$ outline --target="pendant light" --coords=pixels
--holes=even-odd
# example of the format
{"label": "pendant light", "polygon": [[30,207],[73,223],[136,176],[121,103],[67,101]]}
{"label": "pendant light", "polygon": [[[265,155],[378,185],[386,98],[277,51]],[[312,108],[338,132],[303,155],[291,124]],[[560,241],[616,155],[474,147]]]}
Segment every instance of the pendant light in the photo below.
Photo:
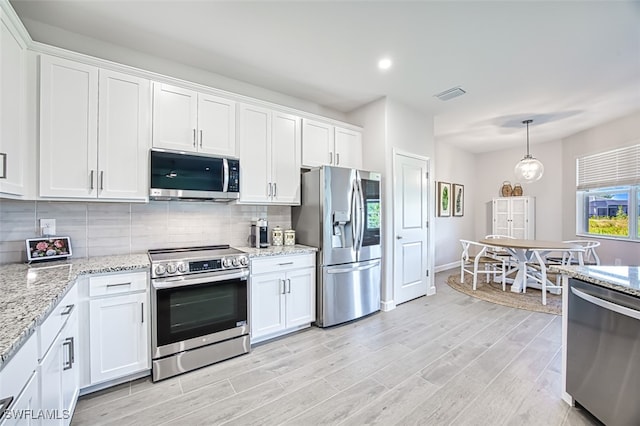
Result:
{"label": "pendant light", "polygon": [[527,128],[527,152],[524,158],[517,163],[514,170],[517,179],[527,182],[533,182],[537,181],[542,177],[544,170],[543,164],[532,156],[529,151],[529,124],[534,121],[530,119],[522,122]]}

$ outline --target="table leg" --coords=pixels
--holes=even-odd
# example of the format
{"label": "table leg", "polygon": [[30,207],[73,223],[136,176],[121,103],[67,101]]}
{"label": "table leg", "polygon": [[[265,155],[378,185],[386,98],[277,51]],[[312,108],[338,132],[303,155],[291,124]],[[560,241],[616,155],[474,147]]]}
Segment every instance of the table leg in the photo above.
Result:
{"label": "table leg", "polygon": [[526,251],[522,249],[509,249],[510,253],[517,259],[518,263],[518,271],[514,279],[511,288],[511,292],[522,293],[524,285],[526,278],[526,261],[527,263]]}

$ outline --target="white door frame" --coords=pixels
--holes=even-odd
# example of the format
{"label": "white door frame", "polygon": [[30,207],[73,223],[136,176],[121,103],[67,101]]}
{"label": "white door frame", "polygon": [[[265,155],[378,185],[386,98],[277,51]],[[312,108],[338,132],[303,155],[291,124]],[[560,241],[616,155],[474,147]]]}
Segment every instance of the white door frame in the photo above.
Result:
{"label": "white door frame", "polygon": [[[395,281],[396,265],[396,258],[397,254],[395,249],[396,245],[394,236],[397,235],[396,222],[397,213],[396,210],[396,195],[395,191],[397,180],[396,157],[400,155],[426,162],[428,173],[426,185],[427,213],[427,219],[428,225],[426,231],[426,245],[428,249],[428,255],[425,263],[429,273],[427,280],[427,296],[435,294],[434,273],[433,267],[434,257],[434,250],[431,226],[434,222],[432,180],[433,172],[432,170],[433,166],[431,158],[419,155],[409,152],[393,148],[392,167],[393,179],[391,187],[392,193],[392,220],[391,234],[387,240],[391,246],[393,254],[391,268],[391,279]],[[386,309],[391,309],[395,308],[396,292],[395,282],[394,281],[392,287],[394,296],[393,307],[387,305]]]}

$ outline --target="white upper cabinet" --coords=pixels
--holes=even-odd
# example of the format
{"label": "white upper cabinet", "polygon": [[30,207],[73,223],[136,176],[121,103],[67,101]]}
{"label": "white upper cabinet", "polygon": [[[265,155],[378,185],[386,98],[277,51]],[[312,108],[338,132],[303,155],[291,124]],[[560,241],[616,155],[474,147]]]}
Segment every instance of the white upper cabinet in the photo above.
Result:
{"label": "white upper cabinet", "polygon": [[334,126],[306,119],[302,119],[302,124],[302,165],[305,167],[318,167],[324,165],[334,165]]}
{"label": "white upper cabinet", "polygon": [[98,198],[118,200],[146,200],[148,192],[148,151],[150,143],[150,81],[63,59],[42,55],[41,60],[40,134],[40,197],[51,197],[93,199]]}
{"label": "white upper cabinet", "polygon": [[519,239],[535,239],[535,197],[501,197],[493,199],[492,218],[492,234],[508,236]]}
{"label": "white upper cabinet", "polygon": [[236,106],[235,102],[215,96],[156,82],[154,86],[153,111],[153,147],[190,152],[198,152],[232,157],[236,157],[235,134],[235,126]]}
{"label": "white upper cabinet", "polygon": [[338,127],[328,124],[307,119],[303,119],[302,130],[302,167],[318,167],[324,165],[337,166],[351,168],[362,168],[362,140],[361,133],[359,132]]}
{"label": "white upper cabinet", "polygon": [[360,132],[336,127],[335,130],[335,165],[341,167],[362,169],[362,136]]}
{"label": "white upper cabinet", "polygon": [[148,193],[148,161],[150,141],[150,84],[149,80],[105,70],[100,70],[99,83],[99,109],[98,158],[98,196],[103,198],[124,199],[144,199]]}
{"label": "white upper cabinet", "polygon": [[93,198],[97,197],[97,121],[98,93],[98,68],[64,59],[41,55],[40,135],[40,196],[46,197]]}
{"label": "white upper cabinet", "polygon": [[19,196],[24,195],[25,147],[25,134],[23,126],[25,76],[25,61],[24,50],[20,42],[12,33],[10,29],[4,21],[0,21],[0,193],[4,193]]}
{"label": "white upper cabinet", "polygon": [[241,171],[240,176],[240,203],[267,204],[299,205],[300,199],[300,118],[295,116],[248,105],[241,105],[240,110],[239,140],[240,162]]}

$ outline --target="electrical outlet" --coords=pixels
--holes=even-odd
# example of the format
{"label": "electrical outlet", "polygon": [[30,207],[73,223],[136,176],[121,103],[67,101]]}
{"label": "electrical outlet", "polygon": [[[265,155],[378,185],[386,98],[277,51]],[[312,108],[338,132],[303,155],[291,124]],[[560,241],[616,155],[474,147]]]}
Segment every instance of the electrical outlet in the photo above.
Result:
{"label": "electrical outlet", "polygon": [[621,266],[621,259],[619,258],[615,258],[614,261],[614,265],[617,266]]}
{"label": "electrical outlet", "polygon": [[40,230],[41,236],[51,236],[56,235],[56,220],[54,219],[40,219]]}

